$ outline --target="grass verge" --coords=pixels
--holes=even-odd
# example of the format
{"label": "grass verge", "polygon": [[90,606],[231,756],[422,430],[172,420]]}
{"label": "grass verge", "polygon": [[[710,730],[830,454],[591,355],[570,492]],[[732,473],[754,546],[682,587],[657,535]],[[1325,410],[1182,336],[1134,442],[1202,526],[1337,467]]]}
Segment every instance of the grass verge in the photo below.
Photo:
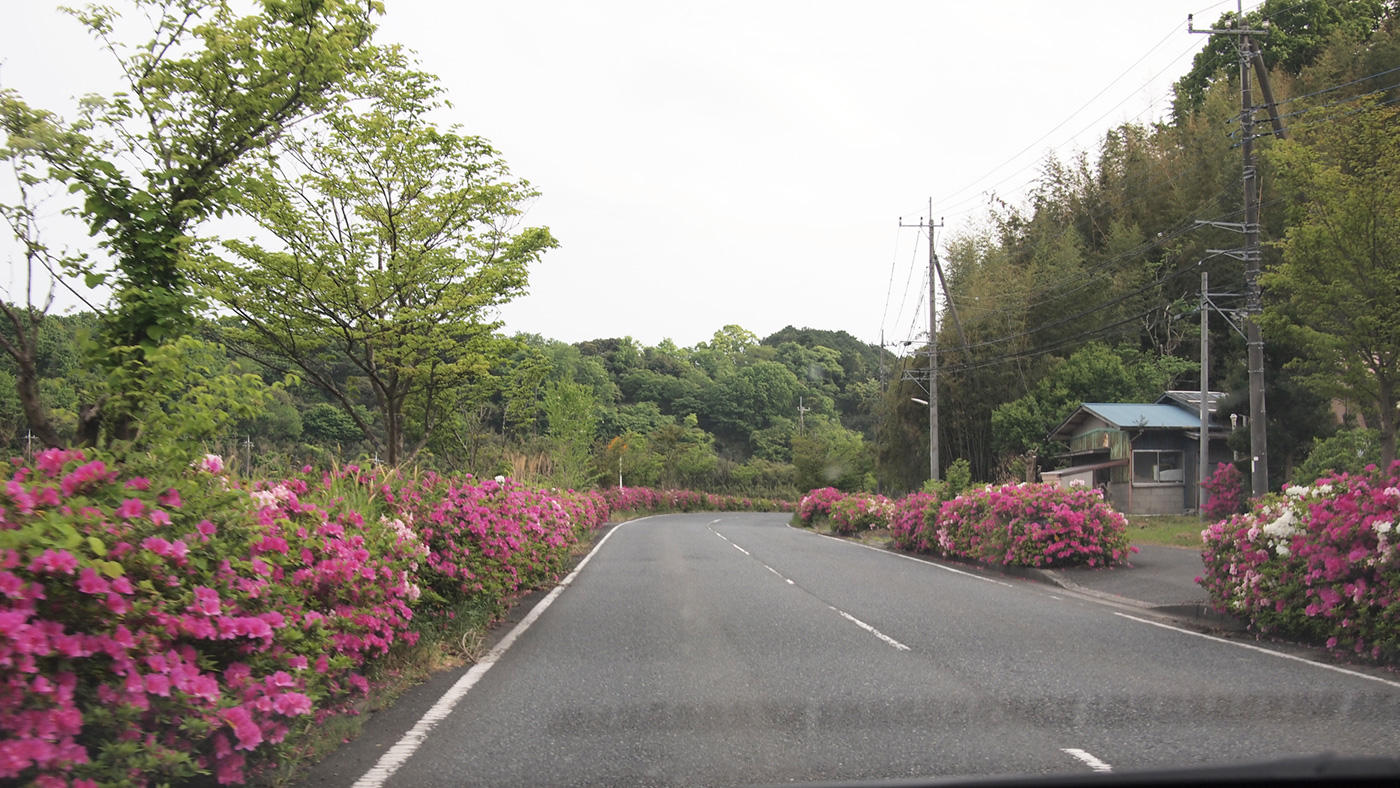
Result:
{"label": "grass verge", "polygon": [[1183,547],[1200,549],[1202,545],[1201,532],[1206,525],[1205,521],[1194,515],[1128,515],[1128,532],[1131,543]]}

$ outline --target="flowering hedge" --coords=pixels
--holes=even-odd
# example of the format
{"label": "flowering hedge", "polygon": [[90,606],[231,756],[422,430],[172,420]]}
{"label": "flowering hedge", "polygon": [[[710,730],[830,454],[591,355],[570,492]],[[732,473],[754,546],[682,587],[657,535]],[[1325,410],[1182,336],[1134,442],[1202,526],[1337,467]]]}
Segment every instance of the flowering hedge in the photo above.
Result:
{"label": "flowering hedge", "polygon": [[1126,518],[1105,503],[1099,490],[1084,488],[1063,489],[1051,483],[1013,484],[969,489],[937,510],[936,519],[932,508],[926,514],[927,526],[932,532],[932,551],[945,555],[994,564],[1039,567],[1075,565],[1102,566],[1124,562],[1132,550],[1128,543]]}
{"label": "flowering hedge", "polygon": [[642,487],[612,487],[602,491],[601,495],[612,511],[648,512],[657,513],[676,512],[721,511],[789,512],[794,510],[794,504],[790,501],[776,499],[752,498],[682,490],[658,490]]}
{"label": "flowering hedge", "polygon": [[840,534],[849,535],[860,531],[887,527],[894,510],[894,505],[889,499],[881,495],[874,495],[863,493],[856,493],[834,501],[829,508],[829,515],[835,531]]}
{"label": "flowering hedge", "polygon": [[811,526],[821,518],[830,518],[832,505],[844,498],[846,494],[835,488],[827,487],[812,490],[802,498],[796,509],[796,514],[803,525]]}
{"label": "flowering hedge", "polygon": [[127,475],[78,451],[49,450],[6,483],[0,515],[0,784],[74,785],[170,783],[209,773],[221,784],[244,782],[296,750],[298,737],[337,714],[355,714],[354,704],[371,689],[371,667],[432,629],[431,620],[471,602],[499,612],[509,595],[556,580],[582,536],[608,519],[612,509],[675,511],[792,508],[790,503],[635,488],[613,493],[533,490],[501,477],[484,481],[427,474],[407,480],[354,466],[319,474],[308,466],[291,478],[242,485],[226,476],[217,456],[154,478]]}
{"label": "flowering hedge", "polygon": [[88,461],[81,452],[49,450],[5,485],[8,502],[0,527],[0,777],[46,784],[171,781],[211,770],[222,784],[245,779],[246,753],[280,744],[301,718],[331,713],[368,686],[361,668],[400,641],[413,642],[411,603],[417,592],[408,574],[425,549],[413,534],[365,519],[335,502],[300,500],[309,488],[300,482],[249,492],[231,488],[214,461],[171,479],[120,478],[101,460]]}
{"label": "flowering hedge", "polygon": [[1217,608],[1241,616],[1261,631],[1300,637],[1392,661],[1400,655],[1400,568],[1394,526],[1400,518],[1400,466],[1399,462],[1383,473],[1371,465],[1363,474],[1326,476],[1310,487],[1295,486],[1257,502],[1251,512],[1215,523],[1203,531],[1205,574],[1197,580],[1205,586]]}
{"label": "flowering hedge", "polygon": [[932,529],[928,528],[928,516],[931,510],[934,514],[936,528],[936,513],[941,503],[939,496],[926,492],[917,492],[908,495],[894,502],[892,514],[890,518],[889,529],[894,545],[898,549],[915,552],[931,552],[934,544],[930,537]]}

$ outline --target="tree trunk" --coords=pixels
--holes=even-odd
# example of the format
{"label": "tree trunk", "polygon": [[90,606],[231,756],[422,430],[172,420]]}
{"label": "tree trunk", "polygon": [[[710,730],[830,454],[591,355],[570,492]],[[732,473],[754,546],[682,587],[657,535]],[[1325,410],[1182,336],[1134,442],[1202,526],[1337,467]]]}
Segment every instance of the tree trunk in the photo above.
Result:
{"label": "tree trunk", "polygon": [[52,425],[41,399],[38,388],[38,376],[32,353],[27,349],[16,359],[19,373],[16,378],[16,387],[21,406],[32,433],[47,448],[61,448],[63,443]]}

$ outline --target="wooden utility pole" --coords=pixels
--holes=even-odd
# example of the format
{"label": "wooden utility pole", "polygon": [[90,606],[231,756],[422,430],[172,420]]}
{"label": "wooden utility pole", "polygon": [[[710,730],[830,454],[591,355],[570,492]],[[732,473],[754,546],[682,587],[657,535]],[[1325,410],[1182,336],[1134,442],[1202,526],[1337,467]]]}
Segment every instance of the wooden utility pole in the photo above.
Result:
{"label": "wooden utility pole", "polygon": [[1253,144],[1256,107],[1253,103],[1250,74],[1255,48],[1250,36],[1266,34],[1267,30],[1252,30],[1244,26],[1242,0],[1237,0],[1237,13],[1234,28],[1195,30],[1192,18],[1188,14],[1188,33],[1237,36],[1241,86],[1241,124],[1243,161],[1244,221],[1240,229],[1245,237],[1245,245],[1240,256],[1245,264],[1246,327],[1249,383],[1252,493],[1256,498],[1268,493],[1267,416],[1265,399],[1263,342],[1258,317],[1262,309],[1262,295],[1258,279],[1262,268],[1262,258],[1259,239],[1260,225],[1257,173]]}

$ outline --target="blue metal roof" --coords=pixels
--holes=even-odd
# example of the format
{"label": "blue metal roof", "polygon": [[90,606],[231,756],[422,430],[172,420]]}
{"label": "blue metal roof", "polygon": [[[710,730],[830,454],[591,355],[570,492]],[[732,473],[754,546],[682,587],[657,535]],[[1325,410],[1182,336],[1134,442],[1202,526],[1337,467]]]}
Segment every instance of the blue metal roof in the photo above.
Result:
{"label": "blue metal roof", "polygon": [[1121,429],[1138,428],[1200,428],[1199,415],[1173,404],[1119,403],[1082,403],[1081,407],[1111,425]]}

